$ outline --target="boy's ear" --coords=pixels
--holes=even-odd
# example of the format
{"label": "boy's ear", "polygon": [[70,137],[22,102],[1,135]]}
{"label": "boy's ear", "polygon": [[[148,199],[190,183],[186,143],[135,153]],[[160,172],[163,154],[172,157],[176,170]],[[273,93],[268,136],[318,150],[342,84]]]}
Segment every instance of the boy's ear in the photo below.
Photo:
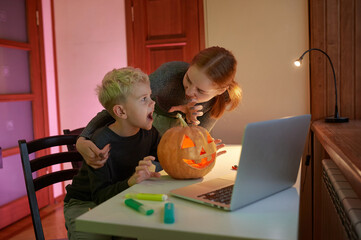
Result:
{"label": "boy's ear", "polygon": [[113,111],[116,116],[122,119],[126,119],[127,117],[126,112],[123,106],[121,105],[114,105],[113,107]]}

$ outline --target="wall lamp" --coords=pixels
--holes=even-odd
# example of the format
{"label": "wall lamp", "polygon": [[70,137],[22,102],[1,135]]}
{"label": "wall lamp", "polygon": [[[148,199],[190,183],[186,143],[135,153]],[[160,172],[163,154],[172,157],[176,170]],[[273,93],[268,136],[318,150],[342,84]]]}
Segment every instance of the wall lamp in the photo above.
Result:
{"label": "wall lamp", "polygon": [[331,60],[328,54],[322,50],[317,48],[311,48],[303,53],[299,59],[294,62],[294,63],[296,67],[300,67],[301,66],[304,55],[309,52],[315,50],[320,52],[324,54],[328,59],[331,66],[334,78],[335,97],[335,109],[334,116],[332,117],[327,117],[325,118],[325,122],[339,123],[348,122],[349,120],[349,118],[339,116],[337,98],[337,91],[336,76],[334,68]]}

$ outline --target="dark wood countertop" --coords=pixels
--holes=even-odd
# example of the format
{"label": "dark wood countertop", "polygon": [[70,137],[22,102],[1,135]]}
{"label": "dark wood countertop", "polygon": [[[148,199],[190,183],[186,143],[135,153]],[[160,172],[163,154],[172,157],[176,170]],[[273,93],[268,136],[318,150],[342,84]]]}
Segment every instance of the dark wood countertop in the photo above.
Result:
{"label": "dark wood countertop", "polygon": [[327,123],[322,120],[312,122],[311,128],[322,145],[331,158],[337,165],[348,180],[356,193],[361,199],[361,120],[351,120],[346,123]]}

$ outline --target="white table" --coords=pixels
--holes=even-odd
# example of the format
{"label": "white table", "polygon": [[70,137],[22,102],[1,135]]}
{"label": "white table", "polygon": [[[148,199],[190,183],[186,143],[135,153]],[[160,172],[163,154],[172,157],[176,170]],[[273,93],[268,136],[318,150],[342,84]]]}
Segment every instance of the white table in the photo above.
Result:
{"label": "white table", "polygon": [[167,194],[172,189],[230,173],[236,173],[230,167],[238,163],[241,146],[226,146],[227,153],[219,157],[213,170],[202,179],[194,180],[174,180],[165,174],[159,179],[151,179],[135,185],[126,190],[79,217],[76,221],[76,226],[79,231],[91,232],[116,236],[134,237],[143,240],[147,239],[162,240],[176,240],[180,239],[195,240],[205,239],[209,240],[216,239],[297,239],[298,233],[299,195],[298,189],[299,181],[297,181],[294,187],[247,206],[236,211],[230,212],[181,199],[171,196],[168,201],[173,202],[175,206],[175,224],[163,224],[163,212],[164,202],[158,202],[142,200],[137,200],[156,210],[152,216],[143,215],[124,205],[124,194],[132,192],[161,193]]}

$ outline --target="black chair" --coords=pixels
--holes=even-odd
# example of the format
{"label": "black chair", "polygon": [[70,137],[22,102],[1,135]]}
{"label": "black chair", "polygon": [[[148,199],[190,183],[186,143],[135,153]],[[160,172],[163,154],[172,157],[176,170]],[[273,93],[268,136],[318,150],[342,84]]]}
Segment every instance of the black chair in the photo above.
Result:
{"label": "black chair", "polygon": [[[67,135],[76,135],[78,137],[84,129],[84,127],[80,128],[78,128],[73,130],[65,129],[63,131],[64,134]],[[72,164],[73,168],[77,169],[78,168],[80,169],[82,165],[82,162],[73,162]],[[73,144],[67,145],[67,147],[68,151],[72,151],[76,150],[76,148],[75,143]]]}
{"label": "black chair", "polygon": [[[78,169],[70,169],[60,170],[56,172],[46,171],[44,175],[33,177],[33,173],[39,170],[56,164],[70,162],[78,162],[83,160],[82,156],[76,151],[61,152],[50,154],[50,148],[52,147],[75,144],[77,137],[76,135],[59,135],[55,136],[46,137],[27,142],[26,140],[18,140],[26,187],[33,224],[36,239],[44,240],[44,234],[38,207],[38,202],[36,196],[36,192],[41,189],[59,182],[70,180],[78,173]],[[34,159],[30,160],[29,154],[35,153]]]}

